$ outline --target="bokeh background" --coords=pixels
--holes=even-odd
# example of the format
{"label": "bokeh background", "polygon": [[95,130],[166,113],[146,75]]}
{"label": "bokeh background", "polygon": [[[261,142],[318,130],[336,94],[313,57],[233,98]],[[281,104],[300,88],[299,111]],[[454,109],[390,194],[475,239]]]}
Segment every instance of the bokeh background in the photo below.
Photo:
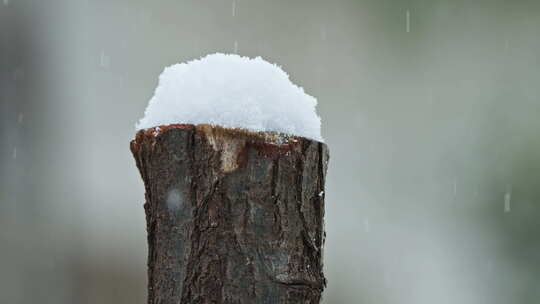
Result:
{"label": "bokeh background", "polygon": [[323,120],[323,134],[332,152],[327,184],[325,271],[329,283],[324,295],[324,303],[409,304],[501,304],[538,303],[540,299],[540,1],[396,0],[316,1],[311,0],[277,1],[249,0],[160,1],[1,0],[0,9],[0,303],[146,303],[146,236],[143,207],[144,189],[127,144],[134,136],[134,124],[142,115],[163,67],[218,51],[265,58],[282,66],[295,82],[319,100],[318,110]]}

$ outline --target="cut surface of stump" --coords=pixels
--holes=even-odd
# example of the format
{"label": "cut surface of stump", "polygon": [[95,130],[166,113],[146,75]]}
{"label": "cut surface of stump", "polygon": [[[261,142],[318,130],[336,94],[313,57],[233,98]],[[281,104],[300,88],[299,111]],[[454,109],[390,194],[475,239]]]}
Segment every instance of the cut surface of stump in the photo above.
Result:
{"label": "cut surface of stump", "polygon": [[146,197],[145,209],[148,235],[148,304],[210,303],[319,303],[326,282],[323,274],[324,212],[324,188],[328,159],[327,145],[305,138],[265,132],[252,132],[206,125],[167,125],[139,131],[130,146],[145,185]]}

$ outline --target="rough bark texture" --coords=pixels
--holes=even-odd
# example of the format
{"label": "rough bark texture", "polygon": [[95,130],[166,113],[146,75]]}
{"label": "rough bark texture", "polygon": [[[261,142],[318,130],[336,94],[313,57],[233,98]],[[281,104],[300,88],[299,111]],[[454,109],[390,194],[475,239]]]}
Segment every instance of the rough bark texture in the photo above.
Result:
{"label": "rough bark texture", "polygon": [[148,304],[239,303],[319,303],[326,282],[323,275],[322,250],[324,239],[324,187],[328,156],[327,145],[312,140],[270,133],[257,133],[200,125],[170,125],[140,131],[130,145],[146,188],[146,213],[149,251],[148,260]]}

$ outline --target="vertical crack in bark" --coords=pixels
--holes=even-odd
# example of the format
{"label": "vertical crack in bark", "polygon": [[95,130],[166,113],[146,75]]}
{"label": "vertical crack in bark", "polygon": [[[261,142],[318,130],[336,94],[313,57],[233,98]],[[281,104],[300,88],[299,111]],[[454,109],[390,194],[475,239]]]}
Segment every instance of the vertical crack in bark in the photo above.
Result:
{"label": "vertical crack in bark", "polygon": [[283,241],[283,232],[281,212],[281,206],[280,197],[281,195],[279,187],[278,189],[279,181],[279,176],[280,170],[279,172],[280,162],[281,158],[278,156],[274,162],[272,168],[271,191],[271,197],[273,201],[273,208],[274,224],[275,230],[278,236],[279,241],[280,245]]}
{"label": "vertical crack in bark", "polygon": [[[309,226],[306,219],[302,206],[312,200],[307,198],[304,192],[304,187],[303,187],[305,171],[305,158],[299,158],[297,161],[297,170],[298,174],[297,189],[297,195],[298,197],[296,201],[297,209],[303,226],[301,231],[304,243],[307,245],[310,250],[307,252],[311,255],[319,250],[313,242],[309,233]],[[309,143],[302,146],[302,155],[309,156]]]}
{"label": "vertical crack in bark", "polygon": [[319,229],[319,242],[316,244],[320,251],[318,258],[319,270],[319,275],[321,278],[323,283],[323,287],[326,287],[327,282],[323,272],[324,265],[323,261],[324,257],[324,247],[326,235],[325,228],[325,223],[324,219],[325,211],[324,199],[326,194],[325,191],[325,185],[326,171],[328,159],[328,153],[326,149],[324,144],[318,142],[318,168],[317,187],[318,195],[317,193],[318,200],[317,204],[318,210],[316,218],[318,225]]}

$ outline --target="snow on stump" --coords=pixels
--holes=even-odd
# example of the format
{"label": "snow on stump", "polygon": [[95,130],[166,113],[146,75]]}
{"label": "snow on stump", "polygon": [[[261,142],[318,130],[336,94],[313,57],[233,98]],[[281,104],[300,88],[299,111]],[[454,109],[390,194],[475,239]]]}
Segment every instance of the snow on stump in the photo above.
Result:
{"label": "snow on stump", "polygon": [[[281,126],[272,120],[272,113],[267,113],[266,118],[258,117],[259,129],[240,124],[226,127],[192,122],[157,125],[159,119],[140,128],[130,146],[145,185],[146,195],[145,207],[148,237],[148,304],[237,303],[320,303],[322,292],[326,283],[323,273],[324,211],[324,188],[328,159],[328,146],[312,137],[320,138],[320,129],[311,133],[311,138],[299,136],[288,129],[272,130],[264,126]],[[154,106],[160,105],[157,92],[154,98]],[[252,106],[259,104],[257,98],[251,98]],[[206,117],[206,121],[215,121],[215,117]],[[234,56],[249,62],[255,60]]]}

